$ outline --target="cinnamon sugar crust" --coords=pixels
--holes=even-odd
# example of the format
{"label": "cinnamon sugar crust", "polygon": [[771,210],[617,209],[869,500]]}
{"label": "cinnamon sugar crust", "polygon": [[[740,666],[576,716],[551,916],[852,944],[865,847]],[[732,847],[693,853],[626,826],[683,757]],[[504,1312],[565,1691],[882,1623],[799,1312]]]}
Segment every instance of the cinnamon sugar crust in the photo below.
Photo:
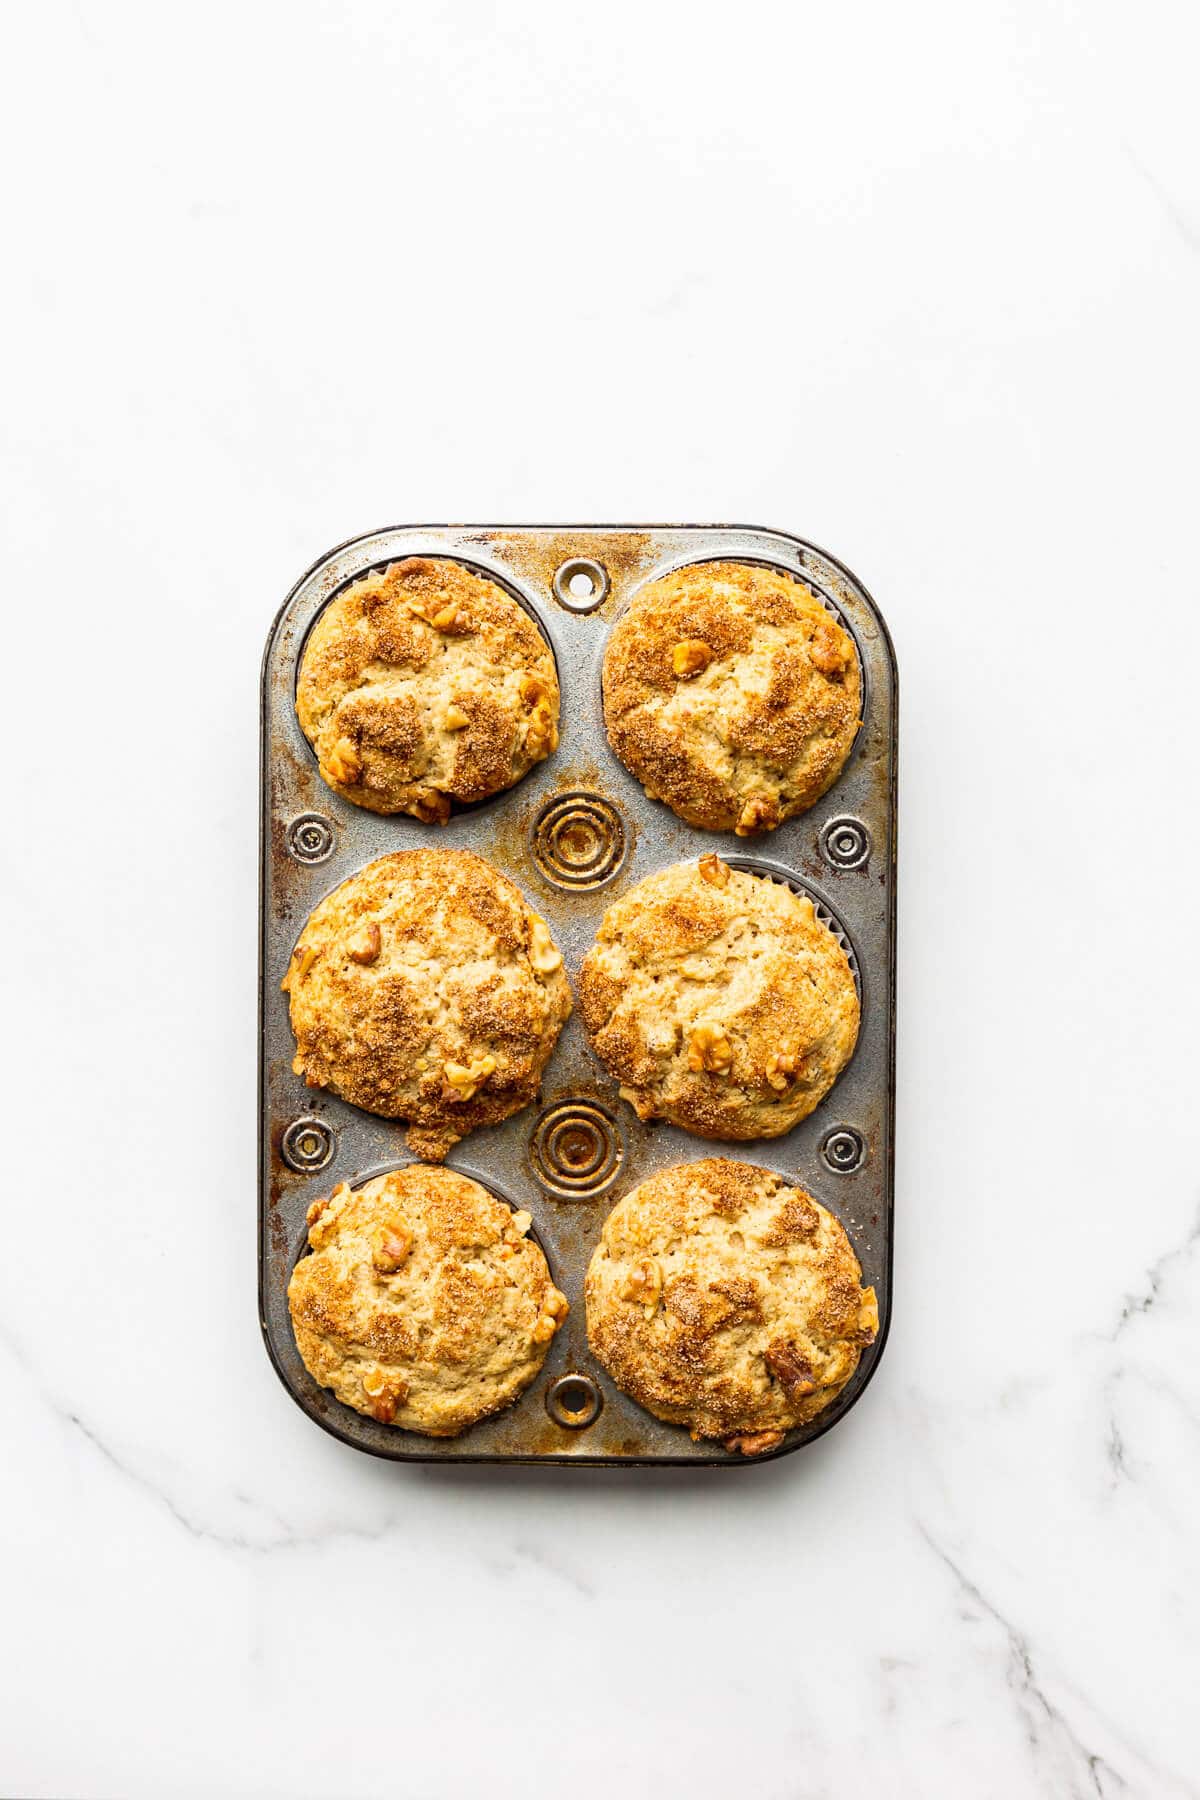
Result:
{"label": "cinnamon sugar crust", "polygon": [[779,882],[734,869],[711,854],[651,875],[610,906],[580,972],[579,995],[584,1023],[593,1048],[642,1119],[665,1118],[702,1138],[736,1140],[779,1136],[815,1110],[851,1057],[858,1035],[860,1007],[850,962],[838,938],[816,915],[812,901]]}
{"label": "cinnamon sugar crust", "polygon": [[296,702],[300,726],[317,753],[321,776],[336,793],[377,814],[407,813],[429,823],[446,822],[453,802],[475,802],[510,787],[558,746],[559,691],[554,658],[547,641],[524,609],[499,585],[449,558],[412,557],[356,580],[326,605],[309,634],[300,665]]}
{"label": "cinnamon sugar crust", "polygon": [[379,1421],[435,1437],[450,1437],[512,1402],[536,1376],[569,1306],[552,1282],[543,1252],[526,1237],[531,1216],[513,1211],[473,1180],[445,1168],[416,1164],[379,1177],[354,1190],[344,1183],[308,1209],[310,1253],[296,1263],[287,1295],[298,1349],[312,1377],[345,1404]]}
{"label": "cinnamon sugar crust", "polygon": [[612,632],[603,663],[603,699],[607,730],[614,752],[652,798],[663,801],[690,825],[747,836],[770,830],[813,805],[838,778],[861,722],[862,676],[853,639],[811,589],[780,570],[733,562],[695,563],[662,577],[641,590]]}
{"label": "cinnamon sugar crust", "polygon": [[417,849],[381,857],[344,882],[316,907],[304,927],[284,979],[297,1046],[294,1072],[369,1112],[409,1121],[407,1140],[415,1154],[439,1161],[453,1144],[479,1126],[494,1124],[529,1104],[572,1004],[569,983],[545,922],[529,908],[518,887],[486,860],[467,850]]}
{"label": "cinnamon sugar crust", "polygon": [[778,1446],[787,1431],[816,1417],[842,1391],[879,1328],[875,1290],[861,1285],[861,1269],[842,1225],[813,1197],[773,1172],[719,1157],[668,1169],[647,1179],[617,1204],[606,1221],[585,1282],[588,1338],[593,1352],[620,1388],[657,1417],[685,1426],[696,1439],[718,1439],[729,1449],[753,1456]]}

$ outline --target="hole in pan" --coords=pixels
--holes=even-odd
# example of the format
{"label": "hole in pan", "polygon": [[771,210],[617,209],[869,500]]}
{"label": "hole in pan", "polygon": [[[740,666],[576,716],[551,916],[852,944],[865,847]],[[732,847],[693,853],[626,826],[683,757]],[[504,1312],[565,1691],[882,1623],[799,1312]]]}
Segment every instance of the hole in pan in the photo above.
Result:
{"label": "hole in pan", "polygon": [[559,566],[552,579],[552,590],[556,599],[568,611],[579,614],[586,614],[598,608],[607,596],[610,588],[610,578],[604,565],[592,558],[577,557],[569,559]]}
{"label": "hole in pan", "polygon": [[599,1388],[590,1376],[572,1370],[551,1383],[546,1393],[546,1408],[551,1418],[558,1424],[573,1430],[582,1430],[594,1423],[601,1410],[603,1402]]}

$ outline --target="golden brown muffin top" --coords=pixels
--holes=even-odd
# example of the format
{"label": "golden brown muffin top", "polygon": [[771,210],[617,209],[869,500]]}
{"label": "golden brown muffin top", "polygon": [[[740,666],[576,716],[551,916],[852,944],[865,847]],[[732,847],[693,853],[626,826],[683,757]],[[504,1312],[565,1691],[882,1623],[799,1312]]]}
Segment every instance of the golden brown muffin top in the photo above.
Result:
{"label": "golden brown muffin top", "polygon": [[298,1348],[311,1375],[346,1404],[381,1421],[434,1436],[450,1436],[510,1403],[533,1379],[568,1308],[537,1245],[526,1238],[531,1216],[514,1212],[473,1180],[447,1169],[415,1164],[369,1181],[356,1191],[343,1183],[308,1209],[310,1253],[293,1270],[288,1297]]}
{"label": "golden brown muffin top", "polygon": [[342,883],[314,909],[301,934],[284,980],[297,1047],[294,1071],[367,1111],[411,1121],[407,1141],[416,1154],[439,1161],[454,1142],[481,1125],[497,1123],[530,1102],[571,1004],[569,985],[545,922],[528,907],[518,887],[486,860],[467,850],[417,849],[382,857]]}
{"label": "golden brown muffin top", "polygon": [[844,1387],[879,1327],[875,1290],[861,1287],[861,1269],[842,1225],[810,1195],[763,1168],[716,1158],[668,1169],[639,1184],[608,1216],[586,1278],[587,1329],[592,1350],[620,1387],[656,1416],[687,1426],[695,1438],[720,1439],[728,1449],[754,1455],[777,1446],[786,1431],[815,1417]]}
{"label": "golden brown muffin top", "polygon": [[730,867],[711,853],[694,863],[679,864],[645,879],[610,906],[581,969],[578,998],[591,1044],[641,1118],[666,1118],[701,1137],[741,1140],[781,1135],[814,1110],[850,1058],[857,1039],[860,1008],[852,970],[840,941],[816,915],[812,901],[779,882]]}
{"label": "golden brown muffin top", "polygon": [[838,778],[861,722],[862,679],[853,639],[818,597],[798,579],[776,569],[732,561],[690,564],[640,589],[613,631],[604,659],[603,692],[607,731],[615,753],[651,797],[662,800],[691,825],[748,835],[769,830],[813,805]]}
{"label": "golden brown muffin top", "polygon": [[471,803],[508,788],[558,745],[559,692],[554,657],[546,640],[527,612],[501,586],[449,558],[412,557],[361,577],[333,598],[314,622],[303,651],[295,700],[301,728],[317,752],[321,776],[331,788],[356,804],[379,813],[408,813],[426,822],[446,822],[453,800]]}

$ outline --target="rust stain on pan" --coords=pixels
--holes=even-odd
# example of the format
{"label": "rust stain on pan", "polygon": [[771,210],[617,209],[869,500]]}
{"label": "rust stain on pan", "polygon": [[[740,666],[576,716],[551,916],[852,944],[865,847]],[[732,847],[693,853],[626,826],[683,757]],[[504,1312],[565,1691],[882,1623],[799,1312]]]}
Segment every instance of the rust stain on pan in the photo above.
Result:
{"label": "rust stain on pan", "polygon": [[637,823],[606,788],[594,761],[552,764],[554,787],[531,794],[516,813],[507,812],[489,820],[481,838],[480,851],[513,877],[543,909],[565,915],[578,895],[602,891],[605,905],[627,882],[638,840]]}
{"label": "rust stain on pan", "polygon": [[538,592],[538,596],[550,609],[554,609],[553,577],[563,563],[583,558],[600,563],[609,574],[609,592],[591,617],[610,617],[658,559],[661,551],[651,533],[596,530],[585,528],[536,532],[502,530],[476,534],[476,541],[487,548]]}
{"label": "rust stain on pan", "polygon": [[[271,1211],[269,1227],[272,1245],[276,1258],[285,1258],[287,1246],[287,1233],[281,1212],[276,1208]],[[286,1281],[287,1273],[285,1268],[282,1272]]]}
{"label": "rust stain on pan", "polygon": [[331,795],[307,758],[298,756],[282,731],[276,729],[271,734],[268,747],[271,772],[271,810],[269,824],[269,853],[277,911],[291,908],[293,902],[302,900],[311,889],[312,879],[311,868],[298,861],[289,850],[288,829],[294,820],[308,812],[330,820],[336,842],[337,829],[330,812]]}

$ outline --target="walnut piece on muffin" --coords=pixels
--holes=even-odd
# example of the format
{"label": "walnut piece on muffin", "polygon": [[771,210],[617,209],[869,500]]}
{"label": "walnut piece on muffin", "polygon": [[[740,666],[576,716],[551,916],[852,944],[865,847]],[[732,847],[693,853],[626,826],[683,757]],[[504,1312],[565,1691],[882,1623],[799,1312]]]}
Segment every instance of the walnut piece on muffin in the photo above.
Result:
{"label": "walnut piece on muffin", "polygon": [[875,1290],[861,1286],[861,1270],[842,1225],[811,1196],[769,1171],[721,1157],[658,1172],[626,1195],[608,1215],[584,1283],[590,1348],[620,1388],[657,1417],[688,1427],[694,1439],[717,1439],[729,1450],[752,1456],[777,1447],[787,1431],[812,1419],[843,1390],[879,1329]]}
{"label": "walnut piece on muffin", "polygon": [[416,849],[381,857],[344,882],[314,908],[300,936],[283,980],[297,1046],[293,1071],[366,1111],[410,1122],[406,1140],[415,1154],[437,1162],[470,1130],[499,1122],[530,1103],[572,1003],[562,959],[543,920],[529,909],[518,887],[486,860],[467,850]]}
{"label": "walnut piece on muffin", "polygon": [[525,609],[495,582],[447,557],[412,557],[358,578],[331,600],[313,625],[303,651],[297,687],[297,715],[327,784],[355,804],[379,813],[407,813],[425,822],[445,823],[453,802],[475,802],[510,787],[558,746],[559,691],[554,657],[547,641]]}
{"label": "walnut piece on muffin", "polygon": [[811,807],[839,777],[861,722],[862,678],[853,639],[817,596],[796,577],[776,569],[733,562],[696,563],[659,578],[639,591],[611,634],[603,665],[603,697],[607,733],[616,755],[652,798],[663,801],[691,825],[746,836],[775,829],[784,820]]}
{"label": "walnut piece on muffin", "polygon": [[473,1180],[445,1168],[417,1164],[372,1179],[356,1190],[344,1183],[308,1209],[310,1253],[297,1261],[287,1294],[298,1350],[310,1375],[345,1404],[379,1421],[435,1437],[451,1437],[515,1400],[537,1374],[569,1305],[552,1280],[543,1252],[526,1237],[531,1217],[511,1209]]}
{"label": "walnut piece on muffin", "polygon": [[702,1138],[737,1140],[779,1136],[811,1113],[828,1092],[854,1051],[861,1013],[854,978],[845,950],[833,932],[817,918],[812,901],[779,882],[732,868],[712,854],[649,876],[610,906],[580,972],[579,999],[590,1044],[642,1119],[665,1118]]}

